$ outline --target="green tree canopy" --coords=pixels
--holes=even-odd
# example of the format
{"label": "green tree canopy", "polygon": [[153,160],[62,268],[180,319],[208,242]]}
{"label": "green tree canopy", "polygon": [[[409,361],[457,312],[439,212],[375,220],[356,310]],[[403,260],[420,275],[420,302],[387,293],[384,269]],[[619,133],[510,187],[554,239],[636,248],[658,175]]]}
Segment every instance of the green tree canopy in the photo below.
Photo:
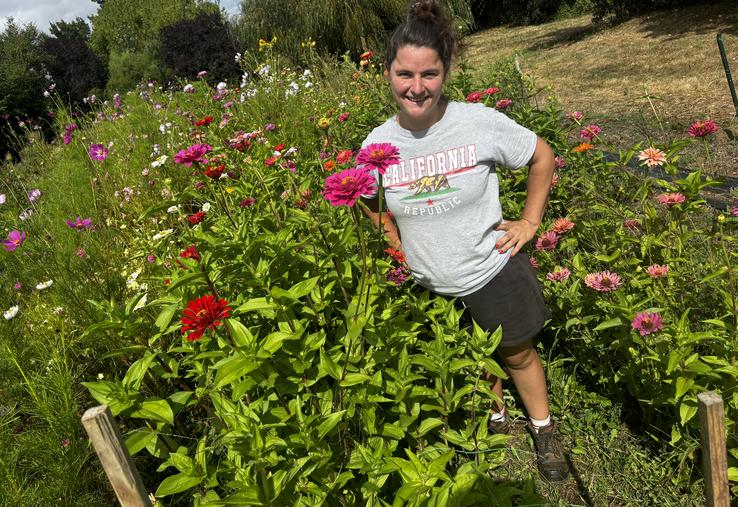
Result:
{"label": "green tree canopy", "polygon": [[85,41],[85,42],[89,41],[91,32],[90,27],[84,19],[77,17],[73,21],[69,22],[62,20],[50,23],[50,27],[49,30],[52,36],[56,37],[58,39],[69,39]]}

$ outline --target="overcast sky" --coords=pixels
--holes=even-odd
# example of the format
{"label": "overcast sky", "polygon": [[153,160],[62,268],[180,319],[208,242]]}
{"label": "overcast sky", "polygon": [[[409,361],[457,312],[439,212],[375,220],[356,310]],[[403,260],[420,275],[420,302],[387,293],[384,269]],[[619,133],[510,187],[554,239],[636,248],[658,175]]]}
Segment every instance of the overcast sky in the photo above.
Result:
{"label": "overcast sky", "polygon": [[[33,23],[40,31],[47,32],[51,22],[55,22],[60,20],[71,21],[80,16],[89,23],[88,17],[96,12],[99,5],[91,0],[0,0],[0,31],[4,30],[8,17],[13,17],[16,23],[23,25]],[[219,4],[231,14],[239,13],[240,0],[220,0]]]}

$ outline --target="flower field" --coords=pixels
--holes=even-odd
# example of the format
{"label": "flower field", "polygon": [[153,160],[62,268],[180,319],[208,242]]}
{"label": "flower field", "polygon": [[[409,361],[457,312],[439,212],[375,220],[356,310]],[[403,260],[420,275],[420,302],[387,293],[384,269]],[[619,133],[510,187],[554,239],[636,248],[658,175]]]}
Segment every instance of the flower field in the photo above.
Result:
{"label": "flower field", "polygon": [[[495,478],[510,452],[506,436],[488,434],[489,374],[506,376],[492,357],[502,335],[458,326],[461,313],[452,302],[415,287],[401,256],[364,217],[358,196],[374,186],[366,167],[386,170],[396,155],[389,144],[358,150],[367,133],[391,114],[389,93],[371,54],[359,62],[325,62],[314,57],[311,68],[289,69],[268,50],[240,59],[244,74],[241,83],[217,83],[200,74],[168,90],[147,82],[134,92],[96,103],[91,113],[56,112],[59,141],[45,145],[30,134],[23,164],[4,167],[0,212],[3,228],[0,293],[3,393],[0,409],[3,444],[38,450],[36,462],[6,450],[2,461],[30,469],[58,464],[57,474],[90,477],[85,502],[95,504],[109,494],[78,422],[82,410],[95,402],[110,405],[150,490],[163,505],[506,505],[543,503],[540,491]],[[672,483],[683,492],[700,482],[697,394],[714,389],[725,399],[731,486],[738,487],[738,249],[738,204],[714,210],[701,198],[701,191],[717,183],[696,172],[672,182],[631,173],[625,168],[630,161],[676,174],[680,151],[691,143],[702,143],[708,164],[715,122],[698,118],[683,137],[661,147],[644,141],[608,163],[601,128],[580,112],[561,112],[553,99],[538,107],[521,99],[519,83],[507,73],[480,77],[465,69],[451,77],[449,96],[496,107],[545,138],[555,150],[557,168],[544,223],[529,250],[553,316],[540,342],[543,359],[559,362],[585,386],[620,403],[646,439],[674,452]],[[518,217],[525,197],[526,170],[499,169],[505,217]],[[29,485],[6,479],[3,497],[28,500]],[[59,498],[74,495],[74,481],[59,481]]]}

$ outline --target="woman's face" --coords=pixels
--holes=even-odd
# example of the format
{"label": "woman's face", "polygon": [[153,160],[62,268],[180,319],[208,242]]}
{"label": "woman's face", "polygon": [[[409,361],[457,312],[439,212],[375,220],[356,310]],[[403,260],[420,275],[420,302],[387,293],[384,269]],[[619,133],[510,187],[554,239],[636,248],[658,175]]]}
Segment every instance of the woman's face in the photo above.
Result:
{"label": "woman's face", "polygon": [[436,50],[428,47],[421,47],[410,45],[406,45],[399,48],[394,59],[391,63],[389,70],[385,70],[385,76],[388,77],[393,95],[400,107],[399,121],[402,127],[414,131],[427,129],[442,118],[444,110],[439,104],[446,75],[443,63]]}

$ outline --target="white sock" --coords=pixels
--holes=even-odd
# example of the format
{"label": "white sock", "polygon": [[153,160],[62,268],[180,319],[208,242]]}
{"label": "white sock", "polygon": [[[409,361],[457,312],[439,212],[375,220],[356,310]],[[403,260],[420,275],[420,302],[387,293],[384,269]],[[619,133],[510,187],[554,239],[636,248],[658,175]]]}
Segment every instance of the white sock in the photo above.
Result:
{"label": "white sock", "polygon": [[530,420],[537,434],[540,428],[550,425],[551,419],[550,415],[546,418],[541,420],[533,419],[535,418],[530,418]]}
{"label": "white sock", "polygon": [[506,419],[507,411],[504,407],[502,411],[503,412],[496,412],[493,410],[491,411],[490,420],[490,421],[495,422],[504,422]]}

